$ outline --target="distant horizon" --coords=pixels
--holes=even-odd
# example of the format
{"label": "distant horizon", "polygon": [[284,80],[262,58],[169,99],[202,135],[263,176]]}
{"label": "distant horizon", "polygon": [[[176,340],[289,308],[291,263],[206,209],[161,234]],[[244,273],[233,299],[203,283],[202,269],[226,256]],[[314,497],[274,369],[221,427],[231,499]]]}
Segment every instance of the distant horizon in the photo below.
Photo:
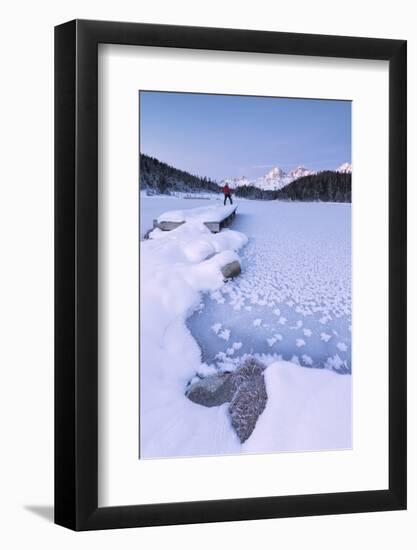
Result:
{"label": "distant horizon", "polygon": [[351,102],[338,100],[264,97],[173,92],[156,92],[140,91],[140,152],[181,170],[219,182],[225,179],[245,177],[252,179],[263,176],[276,166],[288,173],[301,165],[311,171],[335,170],[344,163],[351,163]]}
{"label": "distant horizon", "polygon": [[[212,181],[216,183],[220,183],[225,180],[236,179],[247,177],[247,174],[240,174],[240,175],[223,178],[221,180],[217,179],[211,178],[205,174],[200,174],[195,172],[191,172],[185,168],[180,166],[174,165],[166,161],[148,153],[140,152],[142,154],[154,158],[161,163],[165,164],[181,171],[186,172],[193,176],[201,178],[206,177]],[[274,165],[270,165],[271,168],[265,167],[265,172],[260,176],[263,176],[269,173],[275,168],[280,168],[284,170],[287,174],[293,170],[297,168],[303,168],[310,169],[310,167],[305,164],[296,165],[291,168],[285,171],[282,166],[276,164]],[[347,163],[351,165],[351,162],[347,161],[340,163],[338,166],[320,169],[313,172],[317,173],[329,171],[337,171],[338,168]],[[254,177],[250,179],[257,179]]]}

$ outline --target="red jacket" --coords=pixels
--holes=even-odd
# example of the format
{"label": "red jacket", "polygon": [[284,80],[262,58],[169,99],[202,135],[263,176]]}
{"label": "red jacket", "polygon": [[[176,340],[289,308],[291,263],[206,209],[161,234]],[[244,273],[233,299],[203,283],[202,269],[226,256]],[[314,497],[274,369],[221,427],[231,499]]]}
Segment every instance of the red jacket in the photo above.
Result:
{"label": "red jacket", "polygon": [[230,189],[228,185],[226,184],[223,188],[223,192],[225,195],[230,194]]}

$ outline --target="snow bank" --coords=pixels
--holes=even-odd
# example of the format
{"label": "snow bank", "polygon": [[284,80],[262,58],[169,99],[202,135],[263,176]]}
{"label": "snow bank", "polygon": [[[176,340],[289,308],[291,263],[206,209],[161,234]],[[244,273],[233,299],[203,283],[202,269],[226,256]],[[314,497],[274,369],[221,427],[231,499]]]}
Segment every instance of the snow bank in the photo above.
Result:
{"label": "snow bank", "polygon": [[217,234],[212,234],[203,223],[193,220],[170,232],[163,232],[157,229],[151,232],[149,240],[141,241],[140,282],[140,329],[141,333],[140,370],[141,421],[140,426],[140,453],[143,458],[169,456],[213,454],[238,451],[240,444],[231,427],[223,406],[212,410],[194,404],[186,398],[184,394],[187,383],[202,367],[200,350],[185,324],[186,319],[200,303],[202,291],[214,291],[224,284],[221,268],[228,263],[238,259],[236,252],[248,241],[244,234],[226,229]]}
{"label": "snow bank", "polygon": [[[145,191],[140,191],[140,238],[144,239],[148,232],[153,229],[153,221],[158,218],[161,212],[172,210],[184,209],[207,206],[209,202],[205,199],[201,198],[194,198],[191,200],[184,197],[180,198],[173,195],[158,195],[148,196]],[[217,197],[211,200],[209,204],[213,205],[218,204],[219,206],[223,204],[223,200]]]}
{"label": "snow bank", "polygon": [[207,222],[220,222],[231,214],[236,208],[236,206],[228,205],[230,206],[206,206],[182,210],[174,210],[165,212],[158,217],[158,222],[168,221],[171,222],[181,222],[192,221],[204,223]]}
{"label": "snow bank", "polygon": [[351,376],[344,376],[328,370],[302,368],[289,362],[281,361],[270,364],[265,371],[264,375],[268,399],[265,411],[259,418],[254,431],[243,447],[245,452],[301,451],[351,448]]}

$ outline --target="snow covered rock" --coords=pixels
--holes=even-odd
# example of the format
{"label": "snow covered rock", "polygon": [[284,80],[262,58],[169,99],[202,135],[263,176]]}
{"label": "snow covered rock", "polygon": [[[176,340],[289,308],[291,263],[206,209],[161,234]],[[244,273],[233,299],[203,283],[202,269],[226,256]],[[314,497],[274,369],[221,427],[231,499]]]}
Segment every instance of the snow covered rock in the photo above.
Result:
{"label": "snow covered rock", "polygon": [[226,402],[230,403],[228,410],[232,425],[242,444],[251,436],[257,421],[264,410],[267,402],[267,393],[263,375],[266,365],[250,356],[237,371],[216,374],[192,383],[186,391],[186,396],[195,403],[208,407],[219,406]]}
{"label": "snow covered rock", "polygon": [[186,391],[186,396],[195,403],[209,407],[218,406],[231,401],[235,392],[235,388],[232,382],[230,373],[223,373],[209,376],[191,384]]}
{"label": "snow covered rock", "polygon": [[249,358],[242,367],[233,373],[235,387],[236,391],[229,406],[229,411],[232,425],[242,444],[251,436],[258,419],[264,410],[267,402],[267,396],[263,373],[265,366],[254,358]]}
{"label": "snow covered rock", "polygon": [[256,425],[257,420],[264,410],[267,402],[267,395],[263,376],[255,376],[249,381],[241,385],[235,394],[229,406],[229,412],[231,419],[231,423],[239,438],[241,443],[244,443],[251,435]]}
{"label": "snow covered rock", "polygon": [[241,267],[240,262],[236,260],[223,266],[221,270],[222,273],[225,278],[233,278],[241,274]]}

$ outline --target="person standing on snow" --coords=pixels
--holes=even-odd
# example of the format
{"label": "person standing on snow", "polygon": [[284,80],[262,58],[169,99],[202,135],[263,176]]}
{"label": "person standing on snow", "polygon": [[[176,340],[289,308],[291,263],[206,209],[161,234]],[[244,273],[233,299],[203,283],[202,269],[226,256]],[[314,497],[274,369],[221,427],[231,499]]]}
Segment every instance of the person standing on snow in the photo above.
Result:
{"label": "person standing on snow", "polygon": [[226,205],[226,200],[228,199],[230,200],[230,204],[234,204],[233,203],[231,195],[231,191],[229,187],[226,183],[223,188],[224,198],[224,205]]}

